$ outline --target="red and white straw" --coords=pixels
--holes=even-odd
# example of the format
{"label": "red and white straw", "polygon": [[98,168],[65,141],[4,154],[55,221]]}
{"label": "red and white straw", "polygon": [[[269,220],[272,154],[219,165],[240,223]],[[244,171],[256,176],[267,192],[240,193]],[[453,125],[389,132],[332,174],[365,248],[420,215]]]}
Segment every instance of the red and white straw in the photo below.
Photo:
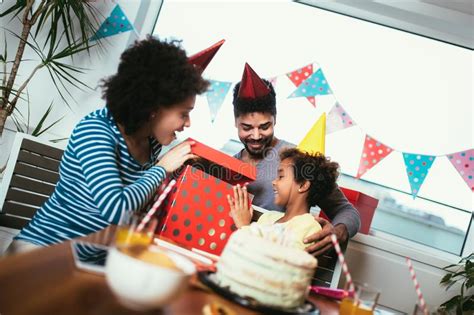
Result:
{"label": "red and white straw", "polygon": [[422,309],[424,314],[428,314],[425,301],[423,297],[423,295],[420,289],[419,283],[418,282],[416,276],[411,259],[408,257],[406,257],[406,262],[408,266],[411,276],[412,281],[413,281],[418,298],[419,303]]}
{"label": "red and white straw", "polygon": [[141,231],[150,220],[151,218],[156,212],[164,200],[176,183],[176,180],[172,179],[168,184],[163,192],[158,198],[142,220],[137,228],[138,231]]}
{"label": "red and white straw", "polygon": [[343,254],[335,234],[332,234],[331,237],[332,242],[336,251],[339,261],[341,264],[344,275],[346,279],[346,283],[349,287],[349,292],[354,292],[355,290],[351,275],[350,274]]}

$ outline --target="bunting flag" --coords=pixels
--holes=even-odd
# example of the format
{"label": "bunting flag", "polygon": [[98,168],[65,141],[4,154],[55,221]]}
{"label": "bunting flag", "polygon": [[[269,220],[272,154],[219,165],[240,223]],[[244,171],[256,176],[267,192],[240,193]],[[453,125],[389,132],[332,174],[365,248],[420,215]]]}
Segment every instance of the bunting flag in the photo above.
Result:
{"label": "bunting flag", "polygon": [[447,155],[449,160],[467,184],[472,191],[474,191],[474,148],[469,150],[463,151]]}
{"label": "bunting flag", "polygon": [[210,88],[207,93],[206,93],[210,112],[211,116],[211,122],[213,123],[217,115],[217,113],[222,105],[227,94],[232,84],[231,82],[226,82],[213,80],[209,80],[211,84]]}
{"label": "bunting flag", "polygon": [[326,130],[326,134],[328,134],[356,125],[352,118],[349,116],[340,104],[336,102],[336,104],[332,108],[328,114],[327,121]]}
{"label": "bunting flag", "polygon": [[[309,76],[313,74],[313,64],[310,64],[306,66],[289,73],[286,74],[287,76],[293,83],[296,87],[299,87],[303,81],[305,81]],[[316,107],[316,101],[314,96],[308,96],[307,98],[310,103],[315,107]]]}
{"label": "bunting flag", "polygon": [[[406,153],[395,150],[366,134],[356,178],[360,178],[392,152],[399,152],[403,155],[412,195],[415,199],[434,161],[437,156],[424,155],[413,153]],[[299,144],[298,149],[308,152],[325,152],[325,135],[332,133],[357,125],[340,103],[336,101],[328,113],[321,116],[308,132]],[[288,98],[303,97],[308,98],[312,104],[316,105],[314,100],[317,96],[333,94],[320,67],[316,72],[312,72],[317,65],[313,63],[293,71],[284,74],[297,88]],[[442,155],[447,157],[468,186],[470,190],[474,192],[474,148],[464,151]],[[210,80],[211,86],[206,94],[210,111],[211,121],[213,123],[233,83],[214,80]],[[280,76],[274,76],[267,79],[275,88]],[[124,16],[118,4],[116,8]],[[113,12],[108,19],[113,19]]]}
{"label": "bunting flag", "polygon": [[386,157],[386,156],[392,152],[392,149],[366,134],[363,151],[361,157],[358,171],[356,177],[359,178],[374,166]]}
{"label": "bunting flag", "polygon": [[315,154],[313,153],[319,152],[325,155],[325,143],[326,115],[327,114],[323,113],[304,138],[298,145],[297,148],[302,151]]}
{"label": "bunting flag", "polygon": [[289,98],[302,97],[333,94],[321,69],[319,69],[314,73],[310,77],[300,84],[298,88],[289,96]]}
{"label": "bunting flag", "polygon": [[107,17],[100,27],[98,31],[92,36],[90,40],[93,41],[103,38],[130,31],[134,29],[133,26],[128,19],[119,5],[117,4],[114,8],[109,17]]}
{"label": "bunting flag", "polygon": [[414,199],[415,199],[419,191],[421,186],[427,175],[430,168],[435,160],[436,156],[433,156],[417,154],[403,153],[406,169],[411,189],[411,193]]}

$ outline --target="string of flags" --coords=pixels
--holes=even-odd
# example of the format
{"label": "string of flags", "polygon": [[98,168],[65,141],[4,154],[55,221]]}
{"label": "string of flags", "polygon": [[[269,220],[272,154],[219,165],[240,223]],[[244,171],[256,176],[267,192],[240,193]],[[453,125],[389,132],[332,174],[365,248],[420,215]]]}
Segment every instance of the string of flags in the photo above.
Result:
{"label": "string of flags", "polygon": [[[397,151],[367,134],[366,135],[356,177],[360,178],[393,152],[398,152],[402,153],[413,199],[415,199],[436,158],[443,157],[447,158],[472,191],[474,191],[474,148],[463,151],[437,156]],[[305,97],[312,106],[317,108],[317,97],[333,94],[321,68],[314,62],[284,74],[284,76],[290,80],[296,88],[287,98]],[[315,144],[310,139],[317,140],[317,150],[324,153],[324,141],[325,135],[358,125],[341,105],[336,101],[331,110],[317,121],[300,144],[303,149],[315,148]],[[92,41],[131,31],[138,35],[133,25],[127,17],[119,4],[116,4],[108,17],[104,20],[99,29],[90,39]],[[209,80],[211,84],[206,95],[210,112],[211,124],[215,121],[217,114],[233,84],[232,82]],[[275,88],[277,80],[280,76],[267,78]]]}
{"label": "string of flags", "polygon": [[[446,157],[451,163],[471,190],[474,191],[474,148],[463,151],[437,156],[398,151],[383,143],[370,135],[366,134],[356,178],[360,178],[386,157],[393,152],[398,152],[402,154],[413,199],[417,196],[423,183],[428,175],[430,169],[436,158]],[[316,149],[320,152],[324,152],[324,139],[325,135],[358,125],[337,100],[327,114],[323,114],[312,127],[298,147],[307,151]],[[310,64],[289,72],[284,75],[295,85],[296,89],[287,98],[305,97],[313,107],[317,107],[318,97],[333,94],[321,68],[314,71],[317,64]],[[211,87],[207,94],[208,101],[211,114],[211,123],[215,120],[217,113],[222,105],[227,94],[232,86],[231,82],[211,80]],[[280,75],[266,79],[274,85]],[[322,130],[322,124],[326,124]]]}

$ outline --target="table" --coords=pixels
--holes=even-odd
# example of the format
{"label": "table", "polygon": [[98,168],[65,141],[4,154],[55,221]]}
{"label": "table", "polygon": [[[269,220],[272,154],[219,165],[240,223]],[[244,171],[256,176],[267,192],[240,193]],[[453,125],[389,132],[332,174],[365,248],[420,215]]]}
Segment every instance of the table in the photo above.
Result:
{"label": "table", "polygon": [[[209,303],[218,303],[232,310],[237,314],[256,314],[211,292],[191,286],[176,299],[163,309],[145,312],[139,312],[128,310],[120,305],[106,284],[105,277],[82,271],[75,267],[69,241],[63,243],[21,254],[0,259],[0,315],[33,314],[37,315],[48,314],[94,315],[113,314],[202,314],[203,307]],[[111,226],[103,230],[85,237],[83,239],[92,243],[110,245],[115,232],[115,227]],[[310,296],[310,300],[318,306],[323,315],[338,314],[338,303],[320,296]]]}

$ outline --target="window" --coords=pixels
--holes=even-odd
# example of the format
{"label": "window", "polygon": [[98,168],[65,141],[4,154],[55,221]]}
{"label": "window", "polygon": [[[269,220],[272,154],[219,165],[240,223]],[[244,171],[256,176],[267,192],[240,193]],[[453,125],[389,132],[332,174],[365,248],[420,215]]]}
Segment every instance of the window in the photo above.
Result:
{"label": "window", "polygon": [[[352,118],[357,125],[326,135],[326,155],[339,162],[343,173],[340,184],[360,190],[380,199],[380,206],[375,215],[372,228],[452,253],[461,254],[470,223],[472,210],[472,192],[445,155],[473,148],[472,51],[437,41],[292,2],[259,3],[179,2],[164,2],[154,33],[162,38],[183,39],[183,46],[190,55],[222,39],[227,40],[204,74],[208,79],[237,83],[241,77],[245,61],[263,78],[277,77],[276,86],[278,114],[275,135],[297,144],[324,111],[328,113],[337,101]],[[215,121],[211,123],[206,95],[199,97],[195,109],[191,114],[192,126],[181,137],[191,136],[217,148],[223,148],[229,152],[236,148],[237,133],[234,124],[230,89],[217,115]],[[285,74],[312,63],[315,70],[321,68],[333,93],[316,97],[315,107],[305,98],[287,98],[296,88]],[[412,199],[402,152],[437,156],[416,198]],[[357,172],[366,134],[395,150],[356,181],[352,180]],[[421,233],[427,222],[433,222],[425,228],[433,234]],[[401,229],[400,219],[406,220]],[[439,240],[449,235],[449,240]]]}

